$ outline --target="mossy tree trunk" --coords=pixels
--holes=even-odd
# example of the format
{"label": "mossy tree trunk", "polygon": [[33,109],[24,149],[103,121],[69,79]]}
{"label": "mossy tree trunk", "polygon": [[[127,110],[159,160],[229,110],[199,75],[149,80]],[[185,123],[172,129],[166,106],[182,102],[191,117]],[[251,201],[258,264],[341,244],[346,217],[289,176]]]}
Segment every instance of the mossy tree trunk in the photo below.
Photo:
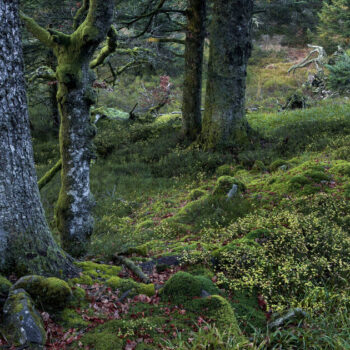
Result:
{"label": "mossy tree trunk", "polygon": [[183,132],[186,137],[193,141],[197,138],[201,131],[201,105],[202,83],[203,52],[205,35],[206,1],[202,0],[188,0],[189,5],[186,12],[187,14],[187,24],[185,46],[185,71],[183,91],[183,103],[182,107],[183,121]]}
{"label": "mossy tree trunk", "polygon": [[48,227],[40,200],[34,163],[30,131],[23,70],[23,62],[18,11],[18,0],[5,0],[0,2],[0,169],[0,273],[35,274],[50,275],[61,277],[74,276],[78,272],[71,258],[65,254],[55,242]]}
{"label": "mossy tree trunk", "polygon": [[212,21],[210,27],[210,52],[206,92],[205,111],[203,119],[202,141],[207,149],[219,148],[234,144],[241,144],[247,141],[247,133],[248,125],[245,118],[245,98],[247,67],[252,48],[251,33],[253,6],[253,0],[213,0]]}
{"label": "mossy tree trunk", "polygon": [[58,82],[57,102],[59,107],[61,123],[60,128],[60,149],[62,161],[61,182],[61,188],[55,213],[58,228],[60,232],[62,247],[74,256],[81,256],[85,253],[89,239],[93,229],[93,220],[91,212],[93,200],[90,190],[90,162],[93,155],[92,146],[92,140],[95,130],[90,121],[90,107],[94,102],[95,95],[92,86],[94,74],[90,68],[90,63],[98,46],[105,38],[110,29],[113,17],[114,7],[114,1],[98,0],[90,0],[84,10],[85,17],[70,36],[57,31],[43,29],[32,19],[22,15],[28,30],[36,37],[53,50],[57,58],[56,78]]}

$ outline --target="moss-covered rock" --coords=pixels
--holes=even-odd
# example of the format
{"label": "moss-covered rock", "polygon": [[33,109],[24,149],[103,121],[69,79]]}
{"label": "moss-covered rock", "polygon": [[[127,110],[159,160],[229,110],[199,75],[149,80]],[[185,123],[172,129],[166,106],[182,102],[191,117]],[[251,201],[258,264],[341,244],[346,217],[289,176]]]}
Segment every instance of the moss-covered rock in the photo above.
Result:
{"label": "moss-covered rock", "polygon": [[72,291],[67,282],[57,278],[51,277],[47,278],[40,276],[32,275],[34,276],[25,276],[19,279],[16,283],[12,288],[13,290],[21,288],[25,290],[33,299],[38,304],[43,306],[48,309],[57,308],[61,308],[65,306],[72,297]]}
{"label": "moss-covered rock", "polygon": [[170,301],[175,304],[182,304],[186,305],[191,304],[194,298],[202,297],[204,291],[210,294],[218,294],[219,292],[218,288],[216,287],[210,279],[204,276],[194,276],[188,273],[180,271],[174,275],[165,283],[164,287],[161,291],[161,295],[163,300]]}
{"label": "moss-covered rock", "polygon": [[335,173],[336,174],[350,177],[350,162],[344,161],[340,162],[339,162],[334,166],[332,167],[331,171]]}
{"label": "moss-covered rock", "polygon": [[205,315],[208,318],[215,323],[218,328],[222,330],[229,330],[234,335],[241,340],[243,340],[242,338],[241,332],[236,319],[235,314],[230,304],[226,299],[221,296],[217,295],[213,295],[208,297],[200,299],[195,300],[193,303],[196,308],[198,308],[198,312]]}
{"label": "moss-covered rock", "polygon": [[130,295],[145,294],[143,295],[152,296],[155,294],[155,288],[154,284],[150,284],[138,283],[134,281],[131,279],[126,279],[122,278],[115,276],[117,277],[112,277],[106,281],[106,284],[110,287],[114,289],[118,289],[121,293],[123,293],[130,290]]}
{"label": "moss-covered rock", "polygon": [[236,184],[241,192],[243,192],[246,190],[246,186],[240,181],[233,177],[229,176],[222,176],[218,178],[214,191],[214,195],[227,195],[227,194],[231,189],[234,184]]}
{"label": "moss-covered rock", "polygon": [[17,289],[11,291],[3,309],[4,318],[3,327],[2,327],[6,338],[12,346],[29,346],[29,349],[44,349],[44,345],[46,342],[46,333],[44,328],[42,319],[37,311],[35,310],[34,305],[30,296],[24,289]]}

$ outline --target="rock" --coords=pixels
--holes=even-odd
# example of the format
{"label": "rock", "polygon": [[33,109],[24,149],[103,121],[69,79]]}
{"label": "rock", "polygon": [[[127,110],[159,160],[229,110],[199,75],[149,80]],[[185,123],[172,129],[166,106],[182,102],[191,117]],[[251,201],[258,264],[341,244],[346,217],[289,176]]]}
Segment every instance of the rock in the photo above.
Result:
{"label": "rock", "polygon": [[237,184],[233,184],[232,188],[230,190],[227,195],[227,198],[228,200],[234,197],[238,192],[238,186]]}
{"label": "rock", "polygon": [[55,309],[64,308],[64,307],[72,296],[72,292],[67,282],[57,278],[52,277],[46,278],[41,276],[33,275],[31,276],[25,276],[21,278],[13,285],[12,290],[20,289],[24,289],[33,299],[38,304],[43,306],[47,309]]}
{"label": "rock", "polygon": [[24,289],[17,289],[11,291],[3,308],[4,318],[3,326],[6,339],[12,346],[26,346],[26,349],[43,349],[46,342],[46,334],[41,316],[35,309],[33,302],[29,294]]}
{"label": "rock", "polygon": [[285,164],[283,165],[282,165],[278,168],[283,171],[287,171],[288,170],[288,166]]}
{"label": "rock", "polygon": [[296,309],[291,309],[288,313],[281,317],[270,323],[269,322],[268,328],[270,329],[274,329],[282,326],[289,322],[296,322],[301,320],[305,318],[306,314],[303,310],[299,308],[294,308]]}

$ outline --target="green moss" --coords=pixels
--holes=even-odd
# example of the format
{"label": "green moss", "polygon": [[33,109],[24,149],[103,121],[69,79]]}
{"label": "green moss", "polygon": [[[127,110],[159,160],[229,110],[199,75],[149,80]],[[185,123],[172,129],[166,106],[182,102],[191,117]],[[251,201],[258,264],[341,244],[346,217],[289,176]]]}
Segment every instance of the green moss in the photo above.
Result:
{"label": "green moss", "polygon": [[39,276],[26,276],[17,281],[14,287],[15,289],[22,288],[28,292],[31,296],[35,302],[40,304],[47,308],[59,308],[67,304],[72,295],[72,291],[67,282],[54,277],[46,278]]}
{"label": "green moss", "polygon": [[9,281],[4,277],[0,275],[0,297],[7,297],[8,294],[11,287],[12,287],[12,283]]}
{"label": "green moss", "polygon": [[[146,257],[147,256],[149,252],[148,248],[148,244],[144,244],[136,247],[130,247],[127,251],[128,254],[137,254],[137,255]],[[153,221],[152,222],[153,224]]]}
{"label": "green moss", "polygon": [[229,330],[238,338],[244,339],[241,334],[241,332],[236,319],[235,314],[230,304],[226,299],[221,296],[217,295],[213,295],[202,299],[193,300],[193,304],[199,313],[204,315],[215,323],[218,328],[222,330]]}
{"label": "green moss", "polygon": [[331,171],[335,173],[336,174],[340,175],[344,175],[350,177],[350,162],[342,161],[344,162],[338,162],[338,164],[337,164],[331,168]]}
{"label": "green moss", "polygon": [[76,265],[83,269],[84,274],[88,275],[93,278],[107,278],[118,275],[120,272],[122,268],[118,266],[114,266],[110,265],[100,264],[89,261],[84,261],[86,262],[80,262],[76,263]]}
{"label": "green moss", "polygon": [[266,171],[267,170],[265,164],[261,161],[257,160],[256,162],[255,160],[254,166],[253,164],[252,170],[254,173],[258,173],[264,171]]}
{"label": "green moss", "polygon": [[232,167],[234,166],[227,164],[225,164],[217,168],[216,173],[216,175],[220,177],[221,176],[234,176],[236,171],[235,167]]}
{"label": "green moss", "polygon": [[234,184],[236,184],[237,185],[239,190],[243,192],[246,190],[246,186],[240,181],[233,177],[229,176],[222,176],[218,178],[214,191],[214,194],[217,195],[227,195],[227,194],[231,189]]}
{"label": "green moss", "polygon": [[196,200],[206,195],[208,193],[204,190],[200,189],[196,189],[192,190],[189,194],[188,198],[191,200]]}
{"label": "green moss", "polygon": [[280,167],[285,165],[285,166],[289,167],[289,165],[287,161],[280,159],[278,159],[276,160],[270,164],[269,168],[271,172],[273,172],[279,169]]}
{"label": "green moss", "polygon": [[90,276],[85,274],[81,274],[80,276],[69,280],[69,285],[74,286],[72,285],[78,284],[87,285],[91,285],[93,284],[93,280]]}
{"label": "green moss", "polygon": [[219,292],[218,288],[215,286],[211,280],[204,276],[194,276],[188,273],[181,271],[172,276],[165,284],[161,292],[162,299],[170,301],[175,304],[182,304],[186,305],[191,304],[192,300],[201,296],[203,289],[210,294],[218,294]]}
{"label": "green moss", "polygon": [[82,328],[87,326],[88,322],[84,320],[83,320],[82,316],[77,313],[74,309],[66,308],[60,313],[59,317],[62,322],[62,325],[66,328]]}
{"label": "green moss", "polygon": [[126,279],[118,277],[112,277],[106,281],[106,284],[110,287],[114,289],[118,289],[121,293],[131,290],[131,294],[143,294],[149,296],[153,296],[155,293],[155,288],[154,284],[148,284],[138,283],[130,279]]}

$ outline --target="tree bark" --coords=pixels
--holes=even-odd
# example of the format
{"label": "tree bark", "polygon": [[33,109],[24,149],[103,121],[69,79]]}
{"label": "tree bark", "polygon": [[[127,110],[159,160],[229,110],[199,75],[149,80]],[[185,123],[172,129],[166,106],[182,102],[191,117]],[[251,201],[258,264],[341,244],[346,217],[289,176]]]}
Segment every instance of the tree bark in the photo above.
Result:
{"label": "tree bark", "polygon": [[202,141],[207,149],[219,148],[231,145],[238,145],[247,141],[247,131],[248,125],[245,118],[245,97],[247,66],[252,47],[251,31],[253,8],[253,0],[213,0],[212,21],[210,27],[210,53],[206,94],[205,111],[203,121]]}
{"label": "tree bark", "polygon": [[206,1],[202,0],[189,0],[189,6],[187,10],[187,25],[185,45],[185,71],[183,91],[183,103],[182,107],[183,121],[183,134],[192,141],[195,140],[200,133],[202,125],[201,114],[201,107],[203,54],[205,34],[206,5]]}
{"label": "tree bark", "polygon": [[23,62],[18,14],[18,0],[2,0],[0,4],[0,170],[0,272],[14,272],[20,275],[29,273],[62,277],[74,276],[78,271],[74,265],[72,258],[66,255],[54,241],[45,218],[44,212],[41,204],[35,169],[30,132],[23,71]]}
{"label": "tree bark", "polygon": [[61,243],[63,248],[76,257],[84,255],[87,249],[89,238],[93,230],[93,218],[91,212],[94,203],[90,188],[90,162],[93,156],[92,143],[96,128],[90,123],[90,107],[95,101],[95,95],[92,85],[94,74],[90,68],[90,63],[98,46],[106,37],[112,23],[114,7],[114,1],[98,0],[90,0],[86,17],[70,36],[54,30],[46,30],[38,25],[30,18],[22,16],[29,31],[46,45],[52,48],[57,60],[56,76],[58,83],[57,101],[59,107],[61,123],[60,128],[60,149],[62,162],[61,181],[61,188],[55,212],[57,226],[61,235]]}

